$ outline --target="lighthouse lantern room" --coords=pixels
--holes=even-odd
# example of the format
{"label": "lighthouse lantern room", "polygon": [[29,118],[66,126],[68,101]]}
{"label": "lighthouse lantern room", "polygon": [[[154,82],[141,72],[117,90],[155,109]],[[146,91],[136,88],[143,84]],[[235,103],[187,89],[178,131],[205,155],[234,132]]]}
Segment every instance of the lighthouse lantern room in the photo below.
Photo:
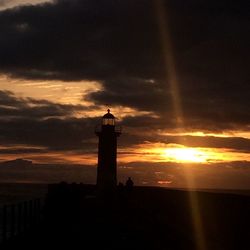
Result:
{"label": "lighthouse lantern room", "polygon": [[101,126],[97,127],[95,133],[99,137],[98,150],[98,156],[97,179],[97,186],[98,190],[104,191],[108,191],[115,190],[117,183],[117,138],[121,133],[121,127],[115,126],[115,117],[111,114],[109,108],[107,113],[102,117],[102,122]]}

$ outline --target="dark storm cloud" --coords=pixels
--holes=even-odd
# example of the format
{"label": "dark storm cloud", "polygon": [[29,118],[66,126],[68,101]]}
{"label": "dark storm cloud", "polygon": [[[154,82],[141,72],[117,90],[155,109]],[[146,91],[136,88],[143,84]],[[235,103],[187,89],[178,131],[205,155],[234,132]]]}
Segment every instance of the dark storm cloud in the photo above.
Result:
{"label": "dark storm cloud", "polygon": [[9,145],[11,149],[4,149],[0,150],[0,153],[23,153],[27,152],[34,153],[40,151],[45,153],[44,149],[26,148],[27,147],[15,149],[15,145],[19,144],[24,145],[29,145],[42,146],[52,150],[77,149],[88,150],[92,144],[88,140],[92,139],[94,134],[94,127],[98,122],[96,118],[83,118],[81,119],[73,118],[72,115],[75,111],[83,111],[89,108],[78,105],[66,105],[53,103],[45,100],[36,100],[29,98],[17,98],[12,92],[6,91],[0,91],[0,116],[1,120],[0,125],[0,145]]}
{"label": "dark storm cloud", "polygon": [[87,107],[79,105],[71,105],[61,104],[50,102],[46,100],[38,100],[30,98],[24,98],[16,97],[12,92],[8,91],[0,91],[0,118],[4,120],[15,119],[43,119],[51,117],[59,117],[63,118],[68,116],[72,116],[76,111],[83,111],[94,107]]}
{"label": "dark storm cloud", "polygon": [[[147,39],[153,40],[150,33],[141,34],[141,37],[137,37],[137,31],[145,25],[144,31],[149,28],[152,30],[151,18],[147,21],[148,15],[152,11],[146,3],[147,9],[141,11],[142,23],[137,12],[143,5],[141,0],[136,4],[129,2],[106,1],[103,4],[98,1],[78,1],[56,1],[55,4],[48,4],[41,6],[32,6],[9,11],[2,12],[0,16],[1,43],[1,61],[0,63],[2,70],[14,75],[22,76],[28,78],[42,78],[70,80],[84,79],[88,78],[95,79],[111,78],[114,75],[121,75],[132,74],[128,71],[134,71],[137,76],[136,67],[144,74],[144,67],[133,61],[132,54],[136,58],[140,52],[134,53],[143,46],[146,53],[146,45],[141,44],[142,40]],[[143,57],[149,61],[149,50]],[[131,30],[130,24],[133,24],[134,30]],[[135,11],[131,11],[134,7]],[[149,69],[150,65],[146,65]]]}
{"label": "dark storm cloud", "polygon": [[144,111],[150,111],[158,113],[161,112],[171,112],[172,106],[170,99],[170,94],[164,90],[162,85],[152,80],[134,79],[130,79],[120,79],[110,80],[107,82],[105,82],[105,91],[99,91],[91,93],[88,95],[89,100],[94,100],[98,105],[106,103],[108,104],[127,106]]}
{"label": "dark storm cloud", "polygon": [[[15,77],[20,77],[34,79],[59,79],[67,81],[87,79],[98,80],[102,82],[104,90],[90,94],[88,98],[97,104],[122,105],[145,111],[151,111],[158,115],[159,119],[147,118],[157,122],[158,129],[175,127],[172,101],[161,44],[155,1],[141,0],[116,1],[110,0],[104,3],[94,0],[82,0],[66,1],[59,0],[51,4],[26,7],[0,12],[0,65],[1,71]],[[231,1],[170,0],[163,2],[166,8],[170,31],[169,36],[173,46],[172,53],[176,62],[176,68],[180,86],[180,92],[186,129],[202,129],[216,131],[239,128],[246,129],[250,122],[250,105],[248,95],[250,88],[249,81],[250,35],[249,3],[245,1]],[[138,124],[144,124],[144,117],[138,117]]]}
{"label": "dark storm cloud", "polygon": [[12,92],[8,91],[1,91],[0,89],[0,105],[5,106],[11,106],[9,107],[14,106],[21,106],[19,105],[23,106],[23,102],[19,99],[14,96]]}
{"label": "dark storm cloud", "polygon": [[91,150],[96,147],[96,143],[90,141],[94,136],[94,128],[97,123],[96,119],[69,119],[69,118],[65,120],[59,119],[33,120],[21,119],[9,121],[2,121],[0,125],[0,143],[4,145],[8,145],[17,144],[26,145],[41,146],[45,147],[49,150],[79,150],[86,151]]}

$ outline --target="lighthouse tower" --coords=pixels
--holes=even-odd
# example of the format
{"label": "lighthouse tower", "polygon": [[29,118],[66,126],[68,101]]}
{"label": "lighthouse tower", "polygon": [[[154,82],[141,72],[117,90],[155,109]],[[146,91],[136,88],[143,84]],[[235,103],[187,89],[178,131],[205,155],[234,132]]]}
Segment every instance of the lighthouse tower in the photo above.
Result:
{"label": "lighthouse tower", "polygon": [[97,186],[98,190],[103,191],[110,191],[115,190],[117,183],[117,169],[116,171],[117,163],[117,138],[121,133],[121,127],[117,127],[115,124],[115,117],[111,114],[109,108],[107,113],[102,117],[102,122],[101,126],[97,127],[95,133],[99,137],[98,154],[97,182]]}

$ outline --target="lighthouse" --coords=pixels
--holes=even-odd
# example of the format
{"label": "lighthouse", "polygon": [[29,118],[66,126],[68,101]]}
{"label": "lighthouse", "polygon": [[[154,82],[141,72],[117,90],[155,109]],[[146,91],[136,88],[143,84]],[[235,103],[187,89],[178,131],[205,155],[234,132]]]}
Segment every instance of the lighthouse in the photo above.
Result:
{"label": "lighthouse", "polygon": [[99,191],[107,192],[115,190],[117,183],[117,137],[119,137],[121,133],[121,127],[116,126],[115,121],[115,117],[111,114],[109,108],[107,113],[102,117],[102,121],[101,126],[98,126],[95,131],[96,135],[99,137],[98,150],[98,156],[97,179],[97,187]]}

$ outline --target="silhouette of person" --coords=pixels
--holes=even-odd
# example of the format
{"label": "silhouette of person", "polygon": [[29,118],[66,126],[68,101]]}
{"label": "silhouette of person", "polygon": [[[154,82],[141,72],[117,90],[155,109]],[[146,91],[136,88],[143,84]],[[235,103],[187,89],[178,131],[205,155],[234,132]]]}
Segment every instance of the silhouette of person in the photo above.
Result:
{"label": "silhouette of person", "polygon": [[132,190],[133,186],[134,186],[134,182],[132,181],[131,177],[128,177],[128,180],[126,182],[126,186],[127,190],[130,190],[128,191]]}

